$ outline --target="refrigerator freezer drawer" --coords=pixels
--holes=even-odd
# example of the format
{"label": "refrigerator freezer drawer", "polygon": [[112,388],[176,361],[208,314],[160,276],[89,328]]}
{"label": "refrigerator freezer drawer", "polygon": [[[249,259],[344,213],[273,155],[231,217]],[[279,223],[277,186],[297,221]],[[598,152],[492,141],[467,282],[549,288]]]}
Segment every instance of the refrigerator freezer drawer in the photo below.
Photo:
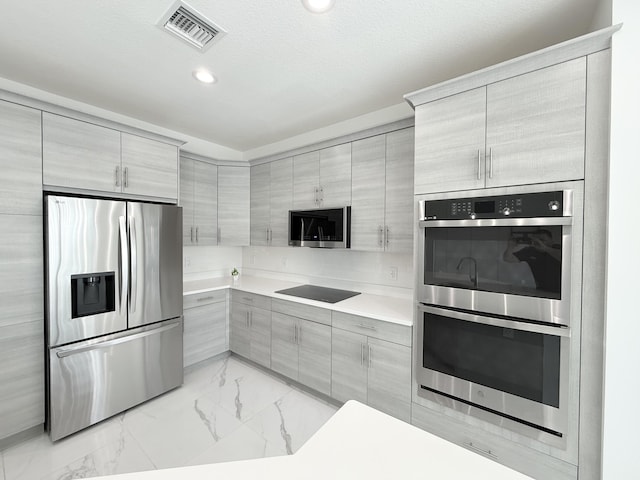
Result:
{"label": "refrigerator freezer drawer", "polygon": [[183,381],[183,324],[182,317],[124,332],[49,350],[49,389],[48,420],[51,439],[55,441],[181,385]]}

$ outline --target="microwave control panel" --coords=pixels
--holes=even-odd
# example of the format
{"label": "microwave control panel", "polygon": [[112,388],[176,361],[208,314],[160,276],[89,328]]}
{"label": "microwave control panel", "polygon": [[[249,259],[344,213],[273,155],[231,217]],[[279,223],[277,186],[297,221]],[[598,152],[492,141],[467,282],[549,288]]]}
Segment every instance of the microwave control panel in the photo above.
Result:
{"label": "microwave control panel", "polygon": [[424,201],[423,209],[424,215],[424,220],[451,220],[474,219],[523,218],[554,217],[560,217],[567,213],[564,211],[565,203],[565,191],[556,191],[552,192],[545,192],[485,197],[462,198],[441,200]]}

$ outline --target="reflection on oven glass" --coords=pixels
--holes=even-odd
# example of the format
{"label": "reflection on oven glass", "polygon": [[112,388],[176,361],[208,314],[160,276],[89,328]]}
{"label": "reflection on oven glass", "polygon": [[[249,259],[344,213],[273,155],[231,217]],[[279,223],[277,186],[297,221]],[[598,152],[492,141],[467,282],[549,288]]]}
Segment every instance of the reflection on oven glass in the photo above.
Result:
{"label": "reflection on oven glass", "polygon": [[541,229],[537,227],[494,227],[473,228],[455,227],[429,229],[425,239],[425,284],[554,299],[560,299],[561,294],[562,226],[552,226]]}

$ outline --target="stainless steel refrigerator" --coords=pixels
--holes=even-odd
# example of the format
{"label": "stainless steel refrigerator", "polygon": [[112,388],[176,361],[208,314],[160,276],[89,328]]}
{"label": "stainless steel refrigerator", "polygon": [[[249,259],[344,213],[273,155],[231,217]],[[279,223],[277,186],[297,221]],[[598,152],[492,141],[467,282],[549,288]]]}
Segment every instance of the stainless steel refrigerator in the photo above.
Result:
{"label": "stainless steel refrigerator", "polygon": [[183,383],[182,264],[182,209],[178,206],[52,195],[45,196],[46,304],[47,382],[47,425],[51,440],[57,440],[176,387]]}

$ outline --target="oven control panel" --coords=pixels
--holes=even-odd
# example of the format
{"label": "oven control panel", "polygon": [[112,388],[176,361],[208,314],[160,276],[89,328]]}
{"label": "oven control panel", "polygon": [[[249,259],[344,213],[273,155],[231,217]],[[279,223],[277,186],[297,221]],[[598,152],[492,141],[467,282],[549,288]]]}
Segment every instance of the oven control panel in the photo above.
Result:
{"label": "oven control panel", "polygon": [[425,201],[422,210],[424,214],[423,220],[450,220],[473,219],[522,218],[551,217],[560,217],[567,214],[565,210],[565,196],[571,192],[565,191],[532,193],[496,196],[478,197]]}

